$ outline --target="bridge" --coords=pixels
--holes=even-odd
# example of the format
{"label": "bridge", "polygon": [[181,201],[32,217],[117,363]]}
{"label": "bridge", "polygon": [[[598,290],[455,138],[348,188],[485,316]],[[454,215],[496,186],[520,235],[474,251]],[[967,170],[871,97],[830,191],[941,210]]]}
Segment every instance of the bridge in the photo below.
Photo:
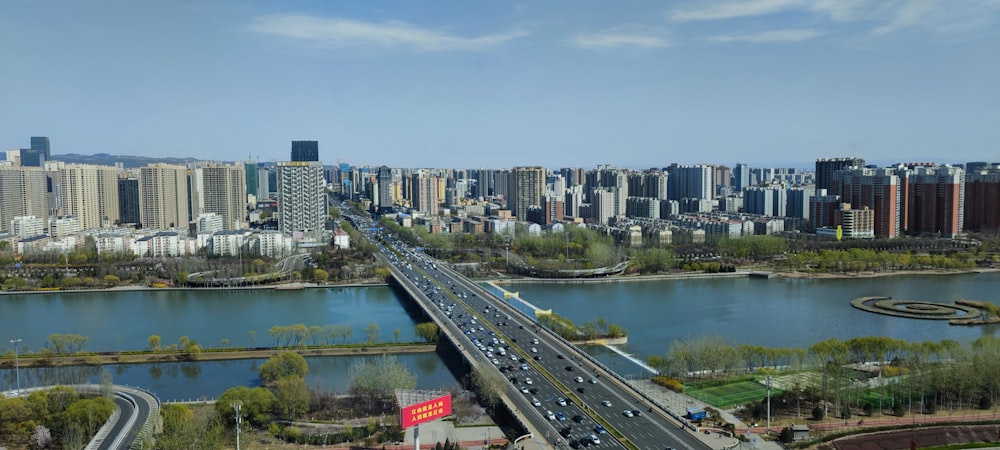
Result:
{"label": "bridge", "polygon": [[381,248],[377,257],[388,264],[394,279],[440,328],[442,336],[450,341],[470,365],[481,370],[499,371],[506,380],[501,401],[526,431],[556,447],[594,446],[604,448],[657,449],[673,448],[702,450],[709,448],[684,427],[682,418],[636,389],[607,367],[564,339],[544,327],[539,326],[535,320],[443,264],[381,230],[375,229],[364,218],[352,217],[357,228]]}

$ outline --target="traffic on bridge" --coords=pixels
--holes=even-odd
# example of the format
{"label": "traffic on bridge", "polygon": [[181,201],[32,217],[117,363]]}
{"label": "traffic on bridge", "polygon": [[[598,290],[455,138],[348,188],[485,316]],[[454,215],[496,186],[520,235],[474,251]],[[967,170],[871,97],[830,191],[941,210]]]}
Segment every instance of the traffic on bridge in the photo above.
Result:
{"label": "traffic on bridge", "polygon": [[346,215],[367,238],[380,246],[380,257],[389,264],[395,279],[424,309],[472,366],[499,371],[507,381],[505,400],[508,406],[530,430],[541,433],[550,446],[575,448],[704,449],[709,448],[684,427],[671,413],[637,391],[605,366],[523,313],[437,260],[380,229],[366,217]]}

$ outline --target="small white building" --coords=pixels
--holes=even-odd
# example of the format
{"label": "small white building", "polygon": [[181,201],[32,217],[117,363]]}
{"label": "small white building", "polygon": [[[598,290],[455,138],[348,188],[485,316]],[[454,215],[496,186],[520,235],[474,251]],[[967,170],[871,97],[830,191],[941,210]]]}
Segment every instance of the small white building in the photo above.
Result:
{"label": "small white building", "polygon": [[46,223],[45,219],[34,217],[36,216],[16,216],[11,222],[11,231],[13,235],[23,239],[24,238],[46,234]]}
{"label": "small white building", "polygon": [[350,241],[348,233],[342,229],[339,228],[334,230],[333,235],[333,243],[336,248],[345,250],[350,248]]}

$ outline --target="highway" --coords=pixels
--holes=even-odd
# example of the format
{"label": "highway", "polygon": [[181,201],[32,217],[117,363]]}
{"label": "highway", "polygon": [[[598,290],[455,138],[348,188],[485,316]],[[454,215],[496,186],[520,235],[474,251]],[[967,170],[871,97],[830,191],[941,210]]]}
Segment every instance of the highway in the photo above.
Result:
{"label": "highway", "polygon": [[373,242],[381,245],[381,255],[390,265],[396,279],[438,323],[445,325],[444,333],[473,364],[489,366],[501,372],[509,384],[507,391],[522,419],[544,435],[546,441],[561,448],[572,447],[663,449],[670,448],[703,450],[709,447],[683,428],[664,411],[649,402],[617,376],[577,348],[538,324],[535,319],[522,313],[440,262],[379,230],[367,218],[351,216],[357,227]]}

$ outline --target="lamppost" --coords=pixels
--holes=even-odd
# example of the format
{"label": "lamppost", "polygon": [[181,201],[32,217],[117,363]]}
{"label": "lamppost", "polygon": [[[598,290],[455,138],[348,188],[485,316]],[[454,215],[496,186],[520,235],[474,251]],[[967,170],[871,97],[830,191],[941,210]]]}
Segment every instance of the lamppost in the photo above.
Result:
{"label": "lamppost", "polygon": [[18,338],[14,338],[9,340],[10,343],[13,344],[15,355],[15,362],[16,384],[16,394],[19,398],[20,394],[20,383],[19,370],[18,347],[17,349],[18,344],[22,342],[22,339]]}
{"label": "lamppost", "polygon": [[770,400],[772,383],[772,378],[768,375],[766,378],[767,400],[767,434],[770,434],[770,424],[771,426],[770,419],[771,419],[770,414],[771,404]]}

